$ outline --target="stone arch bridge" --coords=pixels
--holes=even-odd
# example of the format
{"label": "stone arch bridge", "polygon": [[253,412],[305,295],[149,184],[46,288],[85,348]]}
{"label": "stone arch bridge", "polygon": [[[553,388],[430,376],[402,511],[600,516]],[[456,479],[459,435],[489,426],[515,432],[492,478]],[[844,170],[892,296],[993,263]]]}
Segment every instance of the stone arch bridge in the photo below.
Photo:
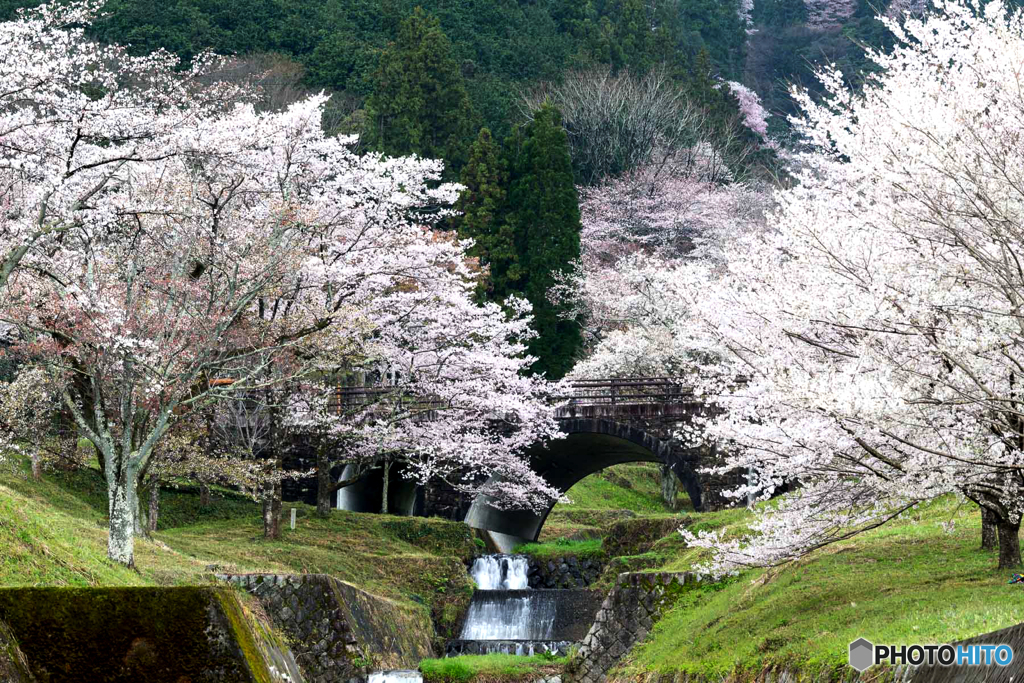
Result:
{"label": "stone arch bridge", "polygon": [[[533,469],[559,490],[566,491],[583,478],[612,465],[634,462],[654,462],[669,466],[681,482],[696,510],[720,507],[724,502],[720,494],[724,487],[735,483],[734,477],[713,479],[698,473],[699,468],[717,461],[718,455],[714,443],[693,447],[681,443],[673,434],[712,407],[694,397],[689,388],[669,378],[583,380],[572,383],[570,395],[559,397],[564,404],[557,416],[564,438],[534,448],[528,453]],[[511,547],[522,541],[536,541],[553,505],[540,513],[526,510],[500,510],[489,505],[485,496],[479,496],[470,506],[465,518],[467,525],[488,533],[497,547]]]}
{"label": "stone arch bridge", "polygon": [[[578,481],[609,466],[632,462],[654,462],[669,466],[681,482],[696,510],[717,508],[725,504],[719,492],[737,482],[735,476],[713,478],[698,473],[698,469],[719,460],[713,443],[689,448],[672,435],[698,415],[714,409],[693,396],[689,388],[670,378],[580,380],[570,384],[570,394],[556,398],[563,405],[556,416],[566,437],[538,445],[528,452],[532,467],[556,488],[566,491]],[[417,487],[397,482],[394,488],[405,514],[436,514],[465,520],[468,525],[486,533],[498,548],[510,547],[519,542],[536,540],[550,511],[500,510],[489,505],[485,495],[473,500],[453,500],[454,493],[442,486]],[[371,511],[380,510],[379,484],[368,480],[364,488],[345,492],[348,509]],[[338,399],[342,404],[359,403],[382,388],[338,388]],[[375,493],[378,499],[369,501]]]}

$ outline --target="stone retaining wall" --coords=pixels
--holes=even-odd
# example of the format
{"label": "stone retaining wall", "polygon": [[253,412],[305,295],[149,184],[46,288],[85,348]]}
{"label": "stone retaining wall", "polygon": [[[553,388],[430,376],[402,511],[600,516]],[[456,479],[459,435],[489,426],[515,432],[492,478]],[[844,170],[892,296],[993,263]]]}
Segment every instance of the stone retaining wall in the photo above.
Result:
{"label": "stone retaining wall", "polygon": [[610,670],[630,649],[645,638],[653,625],[696,578],[688,573],[628,573],[619,575],[616,584],[605,599],[597,613],[592,627],[583,641],[579,653],[567,670],[568,678],[575,683],[604,683]]}
{"label": "stone retaining wall", "polygon": [[257,597],[277,627],[287,635],[307,683],[324,683],[364,678],[368,669],[401,669],[416,668],[420,660],[432,656],[431,640],[433,628],[427,615],[406,608],[390,600],[368,593],[328,575],[241,574],[237,575],[218,575],[221,579],[238,584]]}
{"label": "stone retaining wall", "polygon": [[528,580],[530,588],[539,589],[562,589],[585,588],[599,578],[604,568],[604,564],[600,559],[584,558],[570,555],[548,559],[529,558]]}

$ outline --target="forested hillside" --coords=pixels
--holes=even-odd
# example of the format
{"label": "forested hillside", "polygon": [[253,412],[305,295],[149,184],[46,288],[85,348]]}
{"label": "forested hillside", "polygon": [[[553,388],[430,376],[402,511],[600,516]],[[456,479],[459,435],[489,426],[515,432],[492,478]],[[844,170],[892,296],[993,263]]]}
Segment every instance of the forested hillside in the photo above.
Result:
{"label": "forested hillside", "polygon": [[[276,52],[292,57],[306,68],[306,86],[341,92],[360,99],[371,94],[381,53],[396,36],[401,23],[418,6],[437,19],[452,43],[453,54],[477,112],[497,136],[507,134],[518,84],[559,78],[566,69],[597,64],[643,66],[666,61],[685,72],[702,49],[707,50],[717,70],[727,79],[738,80],[743,67],[746,34],[734,2],[713,2],[709,0],[669,0],[652,4],[637,0],[540,0],[533,2],[509,0],[229,0],[111,0],[105,5],[108,16],[95,27],[95,33],[108,42],[129,43],[140,53],[163,47],[187,58],[204,49],[241,54]],[[9,18],[16,7],[39,4],[37,0],[2,0],[0,16]]]}

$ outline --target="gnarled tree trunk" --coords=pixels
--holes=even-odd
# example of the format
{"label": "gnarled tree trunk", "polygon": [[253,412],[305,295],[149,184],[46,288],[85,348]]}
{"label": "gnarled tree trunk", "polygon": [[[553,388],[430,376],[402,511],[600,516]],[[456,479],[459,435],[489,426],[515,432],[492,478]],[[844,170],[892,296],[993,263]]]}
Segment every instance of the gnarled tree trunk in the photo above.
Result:
{"label": "gnarled tree trunk", "polygon": [[1021,567],[1021,557],[1019,537],[1020,521],[1012,522],[1005,519],[999,519],[997,524],[999,547],[999,569],[1011,569]]}
{"label": "gnarled tree trunk", "polygon": [[266,487],[263,504],[264,538],[271,540],[276,540],[280,538],[280,518],[282,505],[281,498],[281,486],[279,482]]}
{"label": "gnarled tree trunk", "polygon": [[42,459],[42,454],[40,449],[36,449],[35,454],[30,458],[31,466],[31,473],[33,480],[37,481],[41,479]]}
{"label": "gnarled tree trunk", "polygon": [[107,465],[109,525],[108,546],[108,558],[124,565],[134,568],[134,541],[136,533],[137,518],[139,513],[138,484],[136,473],[133,468],[125,466],[115,467],[111,461]]}
{"label": "gnarled tree trunk", "polygon": [[204,483],[200,484],[200,506],[206,508],[211,506],[211,493],[210,489],[208,485]]}
{"label": "gnarled tree trunk", "polygon": [[981,548],[985,550],[994,550],[997,546],[997,528],[996,523],[997,519],[997,515],[986,507],[982,506],[981,511],[982,524],[981,527]]}

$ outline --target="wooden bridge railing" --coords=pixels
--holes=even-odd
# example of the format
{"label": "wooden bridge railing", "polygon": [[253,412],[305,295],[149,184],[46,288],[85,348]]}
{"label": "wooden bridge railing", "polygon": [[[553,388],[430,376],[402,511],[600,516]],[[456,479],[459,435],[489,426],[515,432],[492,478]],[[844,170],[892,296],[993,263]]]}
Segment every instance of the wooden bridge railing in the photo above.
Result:
{"label": "wooden bridge railing", "polygon": [[[690,387],[671,378],[661,377],[656,378],[575,380],[568,384],[569,392],[563,395],[556,395],[551,398],[556,403],[565,403],[562,413],[575,413],[578,408],[605,410],[625,409],[629,406],[684,405],[695,401]],[[444,402],[408,395],[402,397],[400,387],[340,387],[335,387],[333,404],[339,413],[354,412],[387,401],[398,400],[406,410],[422,411],[437,410],[445,407]]]}

